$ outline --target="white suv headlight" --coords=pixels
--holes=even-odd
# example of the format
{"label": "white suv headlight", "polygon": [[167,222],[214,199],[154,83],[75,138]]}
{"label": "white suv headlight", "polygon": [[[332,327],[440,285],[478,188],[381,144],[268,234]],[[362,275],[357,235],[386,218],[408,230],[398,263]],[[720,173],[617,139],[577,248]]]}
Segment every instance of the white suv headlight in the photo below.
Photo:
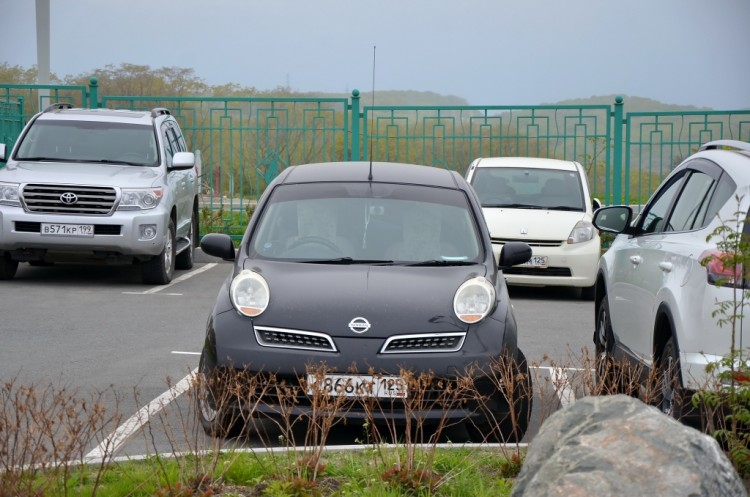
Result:
{"label": "white suv headlight", "polygon": [[270,297],[270,293],[268,285],[266,281],[260,274],[250,270],[242,270],[233,280],[230,286],[230,296],[233,306],[242,314],[251,317],[257,316],[264,312],[269,303]]}
{"label": "white suv headlight", "polygon": [[463,322],[470,324],[478,322],[487,316],[493,309],[495,302],[495,290],[493,285],[484,277],[477,277],[463,283],[456,292],[454,299],[454,311],[457,317]]}
{"label": "white suv headlight", "polygon": [[0,183],[0,204],[5,205],[16,206],[20,206],[19,191],[19,185],[16,183]]}
{"label": "white suv headlight", "polygon": [[584,242],[591,240],[594,236],[595,232],[595,228],[591,222],[582,220],[577,223],[569,235],[567,242],[568,244],[572,244]]}
{"label": "white suv headlight", "polygon": [[157,188],[133,189],[121,189],[121,195],[120,202],[117,210],[146,210],[155,208],[159,203],[164,193],[163,188],[159,187]]}

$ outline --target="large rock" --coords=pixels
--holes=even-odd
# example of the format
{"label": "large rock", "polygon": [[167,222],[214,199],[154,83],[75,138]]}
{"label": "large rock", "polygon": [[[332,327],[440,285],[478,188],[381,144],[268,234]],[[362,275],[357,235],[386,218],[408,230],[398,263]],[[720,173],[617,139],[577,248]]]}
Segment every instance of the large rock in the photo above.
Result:
{"label": "large rock", "polygon": [[680,423],[638,400],[624,395],[584,398],[557,412],[547,419],[530,444],[525,461],[512,493],[514,497],[558,496],[571,497],[582,496],[603,497],[684,496],[721,497],[748,496],[743,483],[716,441],[709,436]]}

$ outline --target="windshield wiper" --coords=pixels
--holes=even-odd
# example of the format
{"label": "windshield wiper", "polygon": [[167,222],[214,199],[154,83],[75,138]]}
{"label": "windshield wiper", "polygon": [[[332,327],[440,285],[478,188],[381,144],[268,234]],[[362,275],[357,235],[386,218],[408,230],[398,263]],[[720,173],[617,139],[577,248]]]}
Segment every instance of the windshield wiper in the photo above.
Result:
{"label": "windshield wiper", "polygon": [[483,204],[482,207],[486,207],[497,208],[502,207],[506,208],[525,209],[543,209],[546,207],[535,206],[537,205],[532,205],[517,203],[510,204]]}
{"label": "windshield wiper", "polygon": [[475,265],[476,261],[456,260],[432,259],[413,263],[403,264],[406,266],[454,266]]}
{"label": "windshield wiper", "polygon": [[582,208],[578,207],[573,207],[566,205],[561,205],[559,206],[552,206],[546,207],[546,209],[553,210],[574,211],[582,211]]}
{"label": "windshield wiper", "polygon": [[394,262],[390,260],[372,259],[355,259],[351,257],[341,257],[339,258],[328,259],[320,260],[305,260],[304,262],[308,263],[323,264],[338,264],[342,265],[363,264],[390,264]]}

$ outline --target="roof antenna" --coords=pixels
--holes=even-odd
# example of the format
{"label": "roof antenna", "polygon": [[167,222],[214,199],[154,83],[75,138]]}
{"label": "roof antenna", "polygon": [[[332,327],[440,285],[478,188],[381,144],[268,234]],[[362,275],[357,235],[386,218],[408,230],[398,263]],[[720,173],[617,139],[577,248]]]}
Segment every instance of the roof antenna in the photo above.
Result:
{"label": "roof antenna", "polygon": [[[368,140],[368,153],[370,160],[369,170],[368,181],[373,181],[372,168],[372,135],[373,131],[372,129],[373,115],[371,115],[375,112],[371,109],[370,126],[370,132]],[[373,49],[373,57],[372,80],[372,105],[374,108],[375,100],[375,75],[376,47],[374,44]]]}

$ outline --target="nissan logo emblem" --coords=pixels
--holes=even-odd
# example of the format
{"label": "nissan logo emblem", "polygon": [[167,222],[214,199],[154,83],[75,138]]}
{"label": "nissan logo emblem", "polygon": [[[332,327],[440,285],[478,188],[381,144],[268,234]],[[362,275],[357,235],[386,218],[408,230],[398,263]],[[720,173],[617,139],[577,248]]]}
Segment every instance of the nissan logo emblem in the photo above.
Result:
{"label": "nissan logo emblem", "polygon": [[350,321],[348,325],[350,330],[354,332],[360,334],[365,332],[369,330],[371,326],[368,320],[362,317],[356,317]]}
{"label": "nissan logo emblem", "polygon": [[76,194],[72,192],[66,192],[62,194],[61,193],[60,197],[60,201],[64,204],[70,205],[75,204],[78,200],[78,198]]}

